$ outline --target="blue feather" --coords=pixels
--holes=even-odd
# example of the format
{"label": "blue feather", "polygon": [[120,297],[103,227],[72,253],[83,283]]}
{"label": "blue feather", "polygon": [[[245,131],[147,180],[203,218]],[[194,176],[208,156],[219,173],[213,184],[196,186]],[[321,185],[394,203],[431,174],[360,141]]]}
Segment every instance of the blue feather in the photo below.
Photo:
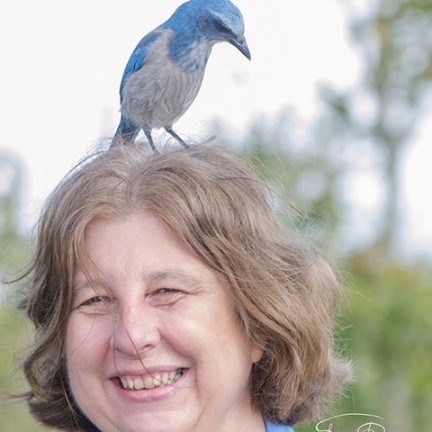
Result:
{"label": "blue feather", "polygon": [[158,39],[161,34],[159,30],[155,29],[142,38],[132,53],[128,61],[126,66],[121,80],[120,92],[120,96],[122,99],[122,90],[125,83],[132,73],[136,72],[138,70],[143,66],[149,47]]}

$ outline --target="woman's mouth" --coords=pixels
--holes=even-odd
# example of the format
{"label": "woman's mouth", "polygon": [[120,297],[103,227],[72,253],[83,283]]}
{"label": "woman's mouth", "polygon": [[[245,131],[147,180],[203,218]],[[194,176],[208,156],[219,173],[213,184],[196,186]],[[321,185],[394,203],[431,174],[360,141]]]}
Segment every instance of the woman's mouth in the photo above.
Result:
{"label": "woman's mouth", "polygon": [[151,389],[159,387],[164,387],[168,385],[172,384],[180,379],[183,375],[183,369],[179,368],[174,371],[165,373],[158,373],[154,375],[150,376],[140,377],[119,377],[120,382],[123,389],[134,390]]}

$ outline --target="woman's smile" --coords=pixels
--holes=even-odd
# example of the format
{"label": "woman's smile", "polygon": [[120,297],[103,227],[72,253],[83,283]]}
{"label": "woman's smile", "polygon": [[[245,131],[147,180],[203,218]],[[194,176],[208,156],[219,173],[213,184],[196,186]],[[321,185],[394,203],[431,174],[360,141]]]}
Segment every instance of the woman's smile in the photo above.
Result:
{"label": "woman's smile", "polygon": [[123,376],[119,376],[120,383],[123,389],[134,390],[151,389],[164,387],[172,384],[180,379],[184,375],[184,371],[181,367],[175,370],[170,372],[160,372],[153,375],[141,375],[136,377],[129,375]]}
{"label": "woman's smile", "polygon": [[119,398],[123,399],[128,402],[154,403],[175,397],[175,391],[182,391],[181,388],[184,384],[188,370],[184,368],[177,368],[170,372],[166,371],[149,374],[147,371],[141,374],[135,373],[123,373],[117,377],[112,378],[111,381]]}

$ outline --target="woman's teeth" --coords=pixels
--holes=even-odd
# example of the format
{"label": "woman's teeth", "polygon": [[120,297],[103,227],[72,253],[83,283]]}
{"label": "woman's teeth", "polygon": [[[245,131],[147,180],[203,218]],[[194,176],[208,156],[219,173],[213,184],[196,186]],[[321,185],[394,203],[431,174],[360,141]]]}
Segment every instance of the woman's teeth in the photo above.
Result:
{"label": "woman's teeth", "polygon": [[153,376],[148,376],[144,378],[120,378],[121,385],[125,389],[135,390],[148,389],[152,389],[156,387],[163,387],[167,385],[171,384],[178,380],[183,374],[183,370],[180,368],[172,372],[168,373],[157,374]]}

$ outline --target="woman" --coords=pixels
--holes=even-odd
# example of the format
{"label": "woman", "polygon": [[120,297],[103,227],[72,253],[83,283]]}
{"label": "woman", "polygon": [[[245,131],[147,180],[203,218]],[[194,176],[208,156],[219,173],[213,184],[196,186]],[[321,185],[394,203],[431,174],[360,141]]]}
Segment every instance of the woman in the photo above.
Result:
{"label": "woman", "polygon": [[70,431],[135,432],[238,432],[291,431],[290,425],[320,417],[349,377],[350,365],[336,357],[332,345],[332,327],[340,293],[340,288],[330,267],[305,240],[278,223],[268,200],[268,189],[236,155],[215,146],[198,145],[188,149],[166,149],[160,154],[149,153],[140,145],[127,145],[99,154],[83,163],[62,181],[48,200],[40,218],[36,252],[23,306],[36,327],[35,346],[23,365],[30,387],[27,398],[32,414],[46,425]]}

